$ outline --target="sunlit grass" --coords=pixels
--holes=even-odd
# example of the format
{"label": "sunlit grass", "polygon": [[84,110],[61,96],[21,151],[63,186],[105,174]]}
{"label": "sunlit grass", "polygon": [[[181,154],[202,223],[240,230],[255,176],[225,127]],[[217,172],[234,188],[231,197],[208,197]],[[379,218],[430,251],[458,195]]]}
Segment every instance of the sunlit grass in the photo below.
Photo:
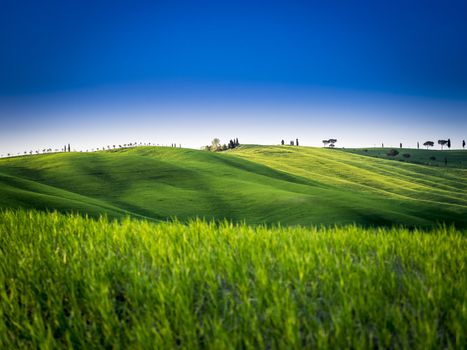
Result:
{"label": "sunlit grass", "polygon": [[94,220],[72,215],[19,211],[6,211],[0,215],[0,349],[27,348],[155,348],[269,349],[318,348],[404,348],[411,349],[462,348],[466,345],[467,303],[467,240],[464,232],[442,227],[425,232],[400,228],[388,229],[363,229],[353,225],[333,228],[299,227],[254,227],[227,223],[218,224],[195,220],[188,223],[153,223],[128,219],[118,222],[105,219]]}

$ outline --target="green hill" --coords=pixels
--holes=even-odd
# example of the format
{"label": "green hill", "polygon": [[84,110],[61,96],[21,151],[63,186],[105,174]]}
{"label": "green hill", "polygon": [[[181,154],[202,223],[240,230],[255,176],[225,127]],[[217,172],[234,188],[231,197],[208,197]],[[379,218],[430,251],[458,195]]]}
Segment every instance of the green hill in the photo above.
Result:
{"label": "green hill", "polygon": [[[219,153],[173,148],[147,147],[92,153],[66,153],[0,159],[0,207],[81,212],[94,216],[105,213],[112,217],[121,217],[129,215],[157,220],[165,220],[174,217],[184,220],[194,217],[243,221],[252,224],[264,223],[299,224],[336,224],[355,223],[365,225],[381,225],[402,224],[412,226],[429,226],[439,222],[454,223],[459,227],[467,227],[467,169],[430,166],[398,162],[329,149],[279,146],[243,146],[235,150]],[[467,151],[463,155],[467,159]]]}
{"label": "green hill", "polygon": [[391,148],[360,148],[358,149],[345,149],[344,151],[353,153],[363,155],[385,159],[395,160],[417,164],[455,168],[467,168],[467,151],[463,150],[425,150],[427,149],[393,148],[399,153],[394,156],[387,155]]}

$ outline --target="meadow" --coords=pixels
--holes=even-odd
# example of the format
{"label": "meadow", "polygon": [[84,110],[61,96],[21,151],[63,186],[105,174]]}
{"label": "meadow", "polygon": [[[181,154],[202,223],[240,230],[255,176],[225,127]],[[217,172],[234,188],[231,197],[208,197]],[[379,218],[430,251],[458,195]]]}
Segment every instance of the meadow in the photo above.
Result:
{"label": "meadow", "polygon": [[[157,221],[165,221],[175,217],[182,221],[197,217],[213,220],[227,220],[252,224],[314,225],[357,224],[367,226],[382,226],[403,225],[413,227],[431,227],[443,223],[461,228],[467,227],[467,169],[460,167],[431,166],[378,158],[335,149],[279,146],[241,146],[234,150],[218,153],[185,149],[158,147],[143,147],[91,153],[63,153],[0,159],[0,208],[51,210],[87,214],[98,218],[102,213],[115,218],[130,216]],[[467,152],[457,150],[459,162],[467,161]],[[435,151],[417,150],[427,157]]]}
{"label": "meadow", "polygon": [[383,159],[394,160],[416,164],[442,167],[457,168],[467,168],[467,159],[465,150],[453,150],[447,149],[443,150],[435,149],[422,149],[400,148],[392,148],[398,152],[396,156],[387,155],[391,148],[368,148],[346,149],[344,151],[356,154],[380,158]]}
{"label": "meadow", "polygon": [[441,152],[455,156],[456,162],[421,164],[434,151],[418,150],[409,158],[386,157],[379,149],[352,150],[299,147],[247,145],[221,153],[161,147],[141,147],[90,153],[60,153],[0,159],[0,349],[102,349],[296,349],[303,348],[326,349],[416,349],[465,349],[467,329],[467,169],[462,165],[467,159],[467,151]]}
{"label": "meadow", "polygon": [[0,349],[48,349],[59,348],[88,349],[101,348],[132,349],[155,348],[160,349],[293,349],[304,348],[327,349],[348,348],[359,349],[392,348],[415,349],[464,348],[467,343],[467,232],[444,226],[423,230],[399,228],[364,228],[354,225],[329,227],[275,226],[270,227],[197,220],[161,223],[138,219],[113,220],[104,217],[97,219],[76,215],[19,210],[3,210],[0,215]]}

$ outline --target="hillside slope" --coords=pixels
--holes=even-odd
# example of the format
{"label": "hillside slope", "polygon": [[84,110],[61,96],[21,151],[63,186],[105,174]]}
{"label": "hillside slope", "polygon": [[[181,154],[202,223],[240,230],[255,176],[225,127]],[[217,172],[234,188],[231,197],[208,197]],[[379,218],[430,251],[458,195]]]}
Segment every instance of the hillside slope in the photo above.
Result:
{"label": "hillside slope", "polygon": [[130,215],[164,221],[173,217],[183,220],[193,217],[204,217],[210,219],[226,219],[251,223],[312,224],[341,224],[354,222],[364,225],[387,225],[396,224],[427,226],[441,222],[454,223],[459,227],[467,227],[467,169],[449,169],[396,162],[332,150],[301,147],[245,146],[233,151],[214,153],[184,149],[149,147],[94,153],[69,153],[13,158],[0,160],[0,208],[32,208],[46,210],[72,211],[96,215],[105,213],[113,217]]}
{"label": "hillside slope", "polygon": [[387,155],[391,148],[363,148],[353,149],[339,149],[338,150],[357,154],[385,159],[405,162],[417,164],[435,166],[455,168],[467,168],[467,150],[454,150],[444,149],[446,150],[431,149],[393,148],[399,153],[394,156]]}

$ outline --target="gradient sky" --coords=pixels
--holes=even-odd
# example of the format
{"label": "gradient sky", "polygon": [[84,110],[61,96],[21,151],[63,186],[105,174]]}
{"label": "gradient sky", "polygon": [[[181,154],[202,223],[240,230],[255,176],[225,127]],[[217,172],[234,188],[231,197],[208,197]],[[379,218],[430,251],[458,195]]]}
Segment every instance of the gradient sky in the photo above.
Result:
{"label": "gradient sky", "polygon": [[0,12],[0,154],[47,147],[57,148],[68,142],[78,149],[137,141],[165,144],[176,142],[188,147],[199,147],[217,136],[223,141],[235,136],[245,143],[273,144],[298,138],[306,145],[319,146],[322,139],[331,137],[339,139],[338,146],[399,145],[415,146],[416,142],[451,137],[456,148],[467,135],[467,1],[461,1],[178,1],[59,1],[39,1],[3,0]]}

